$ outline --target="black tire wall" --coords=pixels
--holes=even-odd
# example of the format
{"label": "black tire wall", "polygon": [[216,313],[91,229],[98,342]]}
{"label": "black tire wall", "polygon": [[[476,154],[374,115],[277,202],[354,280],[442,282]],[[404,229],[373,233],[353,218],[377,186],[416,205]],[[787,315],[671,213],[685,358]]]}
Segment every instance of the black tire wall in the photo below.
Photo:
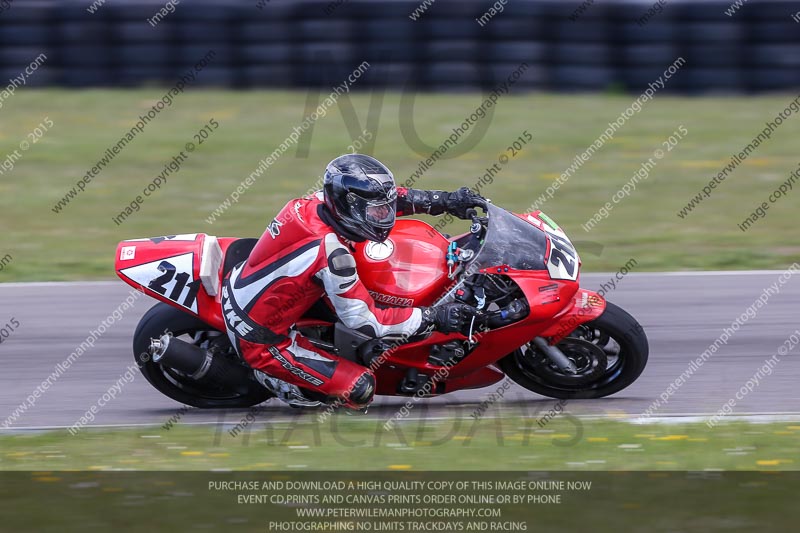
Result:
{"label": "black tire wall", "polygon": [[800,4],[773,0],[751,0],[732,16],[725,15],[731,0],[671,1],[643,25],[637,22],[653,1],[597,0],[576,17],[579,0],[513,0],[483,26],[476,21],[494,4],[488,0],[439,0],[413,22],[410,17],[421,0],[346,0],[342,2],[299,0],[273,0],[259,9],[255,0],[194,0],[179,5],[154,28],[147,22],[165,3],[148,0],[109,1],[91,15],[87,10],[91,0],[18,0],[0,14],[0,79],[14,79],[42,52],[48,58],[27,84],[78,87],[171,85],[210,49],[217,53],[210,65],[198,76],[194,86],[257,87],[328,87],[338,84],[364,60],[372,65],[357,82],[358,90],[376,86],[402,90],[409,82],[418,90],[492,89],[523,61],[530,65],[516,88],[559,91],[599,91],[611,89],[640,92],[679,56],[687,63],[664,90],[671,92],[699,93],[712,91],[745,92],[800,88],[800,25],[791,16],[800,10]]}

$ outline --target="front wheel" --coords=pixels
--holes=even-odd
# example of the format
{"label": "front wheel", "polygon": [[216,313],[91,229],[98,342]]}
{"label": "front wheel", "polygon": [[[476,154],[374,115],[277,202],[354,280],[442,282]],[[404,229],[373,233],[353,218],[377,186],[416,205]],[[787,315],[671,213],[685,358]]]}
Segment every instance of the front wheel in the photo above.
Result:
{"label": "front wheel", "polygon": [[646,367],[649,351],[648,342],[642,327],[629,313],[608,301],[604,313],[594,320],[581,325],[556,346],[574,363],[578,371],[575,375],[564,373],[530,342],[499,361],[499,366],[512,380],[529,390],[545,396],[562,399],[584,399],[605,397],[624,389],[635,381]]}

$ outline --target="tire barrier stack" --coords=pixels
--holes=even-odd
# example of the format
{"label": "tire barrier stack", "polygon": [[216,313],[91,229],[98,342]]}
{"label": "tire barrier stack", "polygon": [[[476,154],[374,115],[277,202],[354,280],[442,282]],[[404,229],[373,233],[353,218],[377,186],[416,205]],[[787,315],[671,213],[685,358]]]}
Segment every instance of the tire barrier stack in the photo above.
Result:
{"label": "tire barrier stack", "polygon": [[580,0],[170,0],[0,0],[0,84],[19,75],[42,52],[48,58],[27,81],[27,85],[81,87],[170,85],[212,49],[215,55],[196,84],[239,88],[331,86],[341,81],[365,60],[372,66],[358,82],[358,88],[376,86],[400,89],[409,84],[420,90],[466,90],[494,88],[524,61],[529,66],[517,85],[529,89],[562,91],[643,90],[680,56],[686,63],[665,90],[689,93],[717,91],[752,92],[800,88],[800,6],[797,2],[745,0],[729,15],[735,0]]}

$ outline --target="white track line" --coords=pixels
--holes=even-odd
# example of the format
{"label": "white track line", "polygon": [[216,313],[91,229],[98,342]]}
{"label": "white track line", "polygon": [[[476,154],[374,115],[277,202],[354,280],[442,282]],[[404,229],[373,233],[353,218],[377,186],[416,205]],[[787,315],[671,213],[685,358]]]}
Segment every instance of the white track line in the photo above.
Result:
{"label": "white track line", "polygon": [[50,281],[28,282],[9,282],[0,284],[0,288],[5,287],[9,287],[13,288],[18,287],[53,287],[64,286],[83,287],[112,286],[116,286],[123,288],[127,285],[120,281],[107,280],[109,281]]}
{"label": "white track line", "polygon": [[[576,418],[584,420],[604,420],[628,422],[639,424],[660,423],[669,424],[703,422],[718,413],[677,413],[644,419],[638,415],[572,415]],[[749,413],[725,416],[724,420],[733,421],[745,421],[757,423],[800,421],[800,412],[781,412],[779,413]],[[161,422],[143,423],[97,424],[85,426],[81,429],[105,429],[146,427],[151,428],[161,426]],[[29,426],[0,428],[0,432],[57,430],[66,429],[72,426],[49,425],[47,426]],[[235,426],[237,422],[233,419],[226,421],[211,421],[179,422],[174,426],[207,426],[212,425]],[[316,421],[315,417],[309,416],[306,420],[295,417],[286,417],[254,422],[253,425],[272,423],[283,423],[297,421],[301,422]],[[440,417],[412,418],[403,419],[400,423],[452,420],[456,418],[444,416]],[[370,422],[384,422],[385,419],[366,416],[359,418],[351,417],[347,420]],[[480,419],[510,418],[499,416],[485,416]],[[462,420],[470,420],[472,417],[462,417]]]}

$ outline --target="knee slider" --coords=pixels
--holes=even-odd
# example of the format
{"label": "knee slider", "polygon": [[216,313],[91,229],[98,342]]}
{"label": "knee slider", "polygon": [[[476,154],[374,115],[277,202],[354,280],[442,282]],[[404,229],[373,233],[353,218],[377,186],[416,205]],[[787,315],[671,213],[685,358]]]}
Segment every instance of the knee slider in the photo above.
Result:
{"label": "knee slider", "polygon": [[353,403],[363,405],[369,403],[373,396],[375,391],[375,379],[373,375],[369,373],[363,373],[358,379],[353,386],[350,393],[349,400]]}

